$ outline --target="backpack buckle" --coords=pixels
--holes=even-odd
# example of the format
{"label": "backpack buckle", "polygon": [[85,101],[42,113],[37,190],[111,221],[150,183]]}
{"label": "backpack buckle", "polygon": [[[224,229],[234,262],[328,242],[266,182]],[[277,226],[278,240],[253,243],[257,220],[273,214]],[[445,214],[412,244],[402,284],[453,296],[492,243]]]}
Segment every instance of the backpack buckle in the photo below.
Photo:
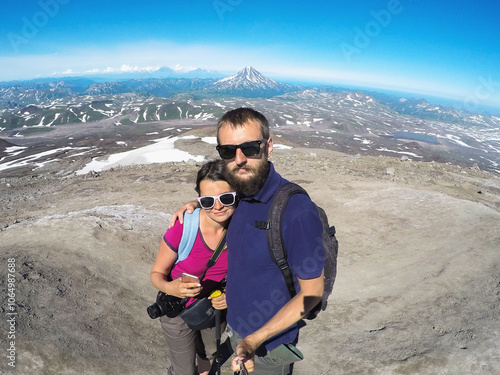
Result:
{"label": "backpack buckle", "polygon": [[257,221],[257,219],[254,223],[254,226],[258,229],[269,230],[271,226],[270,223],[270,221]]}
{"label": "backpack buckle", "polygon": [[287,260],[282,258],[282,259],[277,260],[277,264],[280,269],[282,271],[288,268],[289,268],[289,266]]}

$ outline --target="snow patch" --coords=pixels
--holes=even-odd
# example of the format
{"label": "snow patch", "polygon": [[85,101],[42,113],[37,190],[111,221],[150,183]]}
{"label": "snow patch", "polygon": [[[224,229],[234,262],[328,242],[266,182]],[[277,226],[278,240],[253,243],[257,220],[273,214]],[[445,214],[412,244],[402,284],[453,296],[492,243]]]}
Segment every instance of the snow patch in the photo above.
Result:
{"label": "snow patch", "polygon": [[103,158],[95,158],[83,168],[76,172],[77,175],[82,175],[94,171],[100,171],[110,169],[114,167],[131,165],[173,162],[179,162],[193,160],[200,163],[206,159],[200,155],[192,155],[187,152],[176,149],[174,145],[176,140],[183,139],[192,139],[198,137],[192,136],[186,137],[170,137],[154,140],[154,144],[129,151],[110,155]]}

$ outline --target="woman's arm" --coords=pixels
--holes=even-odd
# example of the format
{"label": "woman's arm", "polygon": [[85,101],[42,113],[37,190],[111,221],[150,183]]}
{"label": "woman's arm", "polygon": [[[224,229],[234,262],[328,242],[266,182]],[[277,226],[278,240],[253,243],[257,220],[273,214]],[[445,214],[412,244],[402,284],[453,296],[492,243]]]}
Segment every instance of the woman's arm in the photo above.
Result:
{"label": "woman's arm", "polygon": [[201,290],[201,285],[198,283],[182,283],[180,278],[169,282],[167,278],[170,273],[177,258],[177,253],[170,248],[165,242],[164,239],[162,239],[158,253],[150,274],[150,278],[153,285],[159,290],[167,294],[176,296],[181,298],[188,297],[193,297],[199,294]]}

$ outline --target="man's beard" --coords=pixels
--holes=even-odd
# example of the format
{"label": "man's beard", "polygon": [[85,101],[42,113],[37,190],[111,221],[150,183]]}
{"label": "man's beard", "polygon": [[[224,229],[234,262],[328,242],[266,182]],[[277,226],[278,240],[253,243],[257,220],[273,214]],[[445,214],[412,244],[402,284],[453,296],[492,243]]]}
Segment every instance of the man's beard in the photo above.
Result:
{"label": "man's beard", "polygon": [[[256,166],[250,166],[246,165],[242,167],[235,166],[232,170],[228,170],[228,181],[232,188],[234,188],[238,192],[242,193],[246,196],[252,196],[258,193],[265,183],[267,179],[270,170],[270,166],[267,159],[263,159],[262,163]],[[240,178],[237,174],[238,170],[243,169],[241,168],[245,169],[252,174],[250,178],[244,179]]]}

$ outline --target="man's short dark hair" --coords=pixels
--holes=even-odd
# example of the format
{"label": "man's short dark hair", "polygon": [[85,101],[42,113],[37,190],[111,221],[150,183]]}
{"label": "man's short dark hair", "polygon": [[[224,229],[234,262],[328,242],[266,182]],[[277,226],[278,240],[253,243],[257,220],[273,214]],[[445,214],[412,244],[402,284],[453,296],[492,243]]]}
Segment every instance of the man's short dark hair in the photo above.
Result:
{"label": "man's short dark hair", "polygon": [[247,123],[253,121],[257,122],[259,124],[262,136],[262,138],[267,140],[270,136],[269,127],[268,121],[264,115],[257,111],[251,108],[242,107],[229,111],[222,116],[217,125],[217,139],[221,127],[227,125],[234,127],[243,127]]}

